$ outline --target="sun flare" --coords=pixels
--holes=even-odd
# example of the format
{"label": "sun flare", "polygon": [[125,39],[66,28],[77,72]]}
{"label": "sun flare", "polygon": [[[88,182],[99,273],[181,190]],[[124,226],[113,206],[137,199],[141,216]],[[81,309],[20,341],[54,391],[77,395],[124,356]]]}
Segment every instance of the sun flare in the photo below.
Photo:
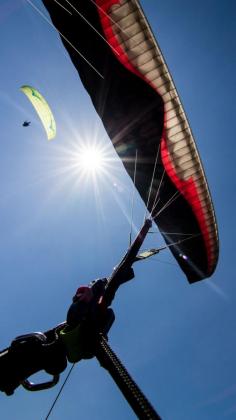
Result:
{"label": "sun flare", "polygon": [[84,172],[88,174],[96,174],[103,170],[105,165],[105,154],[103,150],[97,146],[84,146],[84,147],[80,149],[77,156],[77,160],[79,168]]}

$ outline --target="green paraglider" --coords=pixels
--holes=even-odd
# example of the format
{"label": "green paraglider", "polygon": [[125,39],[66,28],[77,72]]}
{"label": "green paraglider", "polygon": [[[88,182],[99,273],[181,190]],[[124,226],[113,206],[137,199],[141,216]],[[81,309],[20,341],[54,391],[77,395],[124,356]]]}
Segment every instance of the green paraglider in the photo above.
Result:
{"label": "green paraglider", "polygon": [[48,140],[49,140],[53,139],[56,135],[56,125],[54,117],[50,108],[47,102],[37,89],[36,89],[31,86],[27,85],[23,85],[20,89],[28,98],[34,107],[46,131]]}

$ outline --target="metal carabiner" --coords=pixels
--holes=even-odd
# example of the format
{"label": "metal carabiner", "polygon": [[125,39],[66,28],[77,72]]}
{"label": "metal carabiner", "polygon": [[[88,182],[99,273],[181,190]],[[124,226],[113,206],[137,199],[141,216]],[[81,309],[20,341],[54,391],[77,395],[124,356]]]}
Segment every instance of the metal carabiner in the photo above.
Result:
{"label": "metal carabiner", "polygon": [[[47,338],[45,334],[40,332],[35,332],[37,333],[32,333],[23,335],[16,337],[11,344],[11,348],[14,349],[19,349],[21,345],[25,344],[26,343],[30,343],[33,345],[37,346],[37,344],[43,344],[47,342]],[[27,390],[30,391],[38,391],[47,389],[51,388],[57,384],[60,378],[60,374],[54,374],[56,375],[52,375],[52,379],[44,382],[36,383],[32,382],[28,379],[25,379],[20,382],[23,387]]]}
{"label": "metal carabiner", "polygon": [[52,376],[52,380],[40,383],[36,383],[32,382],[27,379],[23,380],[21,383],[21,384],[26,390],[31,391],[39,391],[51,388],[53,387],[59,382],[60,376],[59,374]]}

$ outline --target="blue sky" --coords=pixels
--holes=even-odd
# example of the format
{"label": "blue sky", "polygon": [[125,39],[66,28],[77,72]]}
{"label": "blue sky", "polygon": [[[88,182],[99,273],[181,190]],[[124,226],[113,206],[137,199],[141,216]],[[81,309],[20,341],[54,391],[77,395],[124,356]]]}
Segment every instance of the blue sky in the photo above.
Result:
{"label": "blue sky", "polygon": [[[98,277],[108,275],[126,250],[130,227],[130,198],[132,194],[132,185],[116,156],[75,70],[54,29],[24,0],[2,0],[0,6],[0,99],[1,143],[0,166],[0,260],[1,282],[0,309],[1,324],[0,347],[4,349],[15,336],[33,331],[43,331],[64,320],[71,297],[78,286]],[[167,420],[219,420],[236,418],[236,331],[235,326],[236,288],[234,267],[235,201],[235,141],[236,7],[234,1],[200,0],[194,3],[184,0],[142,0],[142,5],[160,45],[178,90],[190,122],[205,169],[215,207],[220,237],[220,260],[216,271],[211,279],[190,286],[167,251],[152,261],[135,265],[136,279],[119,290],[113,308],[116,314],[116,322],[110,333],[110,343],[162,417]],[[52,414],[51,419],[131,419],[135,417],[113,382],[94,359],[77,365]],[[1,394],[1,417],[5,420],[36,420],[45,418],[58,390],[59,386],[54,389],[32,394],[19,388],[11,398]],[[78,144],[98,141],[109,157],[108,175],[98,175],[95,181],[84,177],[72,164]],[[58,135],[54,141],[48,143],[42,127],[32,107],[19,89],[24,84],[35,86],[45,95],[54,112],[57,123]],[[140,228],[145,209],[137,195],[135,201],[134,224]],[[146,247],[164,243],[157,233],[146,240]],[[31,127],[23,128],[22,123],[26,118],[31,121]],[[40,0],[32,1],[46,15]]]}

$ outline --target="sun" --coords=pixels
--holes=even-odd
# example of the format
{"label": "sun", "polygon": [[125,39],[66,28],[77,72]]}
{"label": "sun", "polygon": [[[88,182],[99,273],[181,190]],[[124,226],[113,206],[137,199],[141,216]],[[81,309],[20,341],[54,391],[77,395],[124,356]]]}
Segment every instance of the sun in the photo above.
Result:
{"label": "sun", "polygon": [[106,160],[104,150],[97,145],[93,145],[87,146],[84,145],[78,150],[77,155],[77,161],[78,167],[83,173],[90,174],[97,174],[102,171],[104,170]]}

